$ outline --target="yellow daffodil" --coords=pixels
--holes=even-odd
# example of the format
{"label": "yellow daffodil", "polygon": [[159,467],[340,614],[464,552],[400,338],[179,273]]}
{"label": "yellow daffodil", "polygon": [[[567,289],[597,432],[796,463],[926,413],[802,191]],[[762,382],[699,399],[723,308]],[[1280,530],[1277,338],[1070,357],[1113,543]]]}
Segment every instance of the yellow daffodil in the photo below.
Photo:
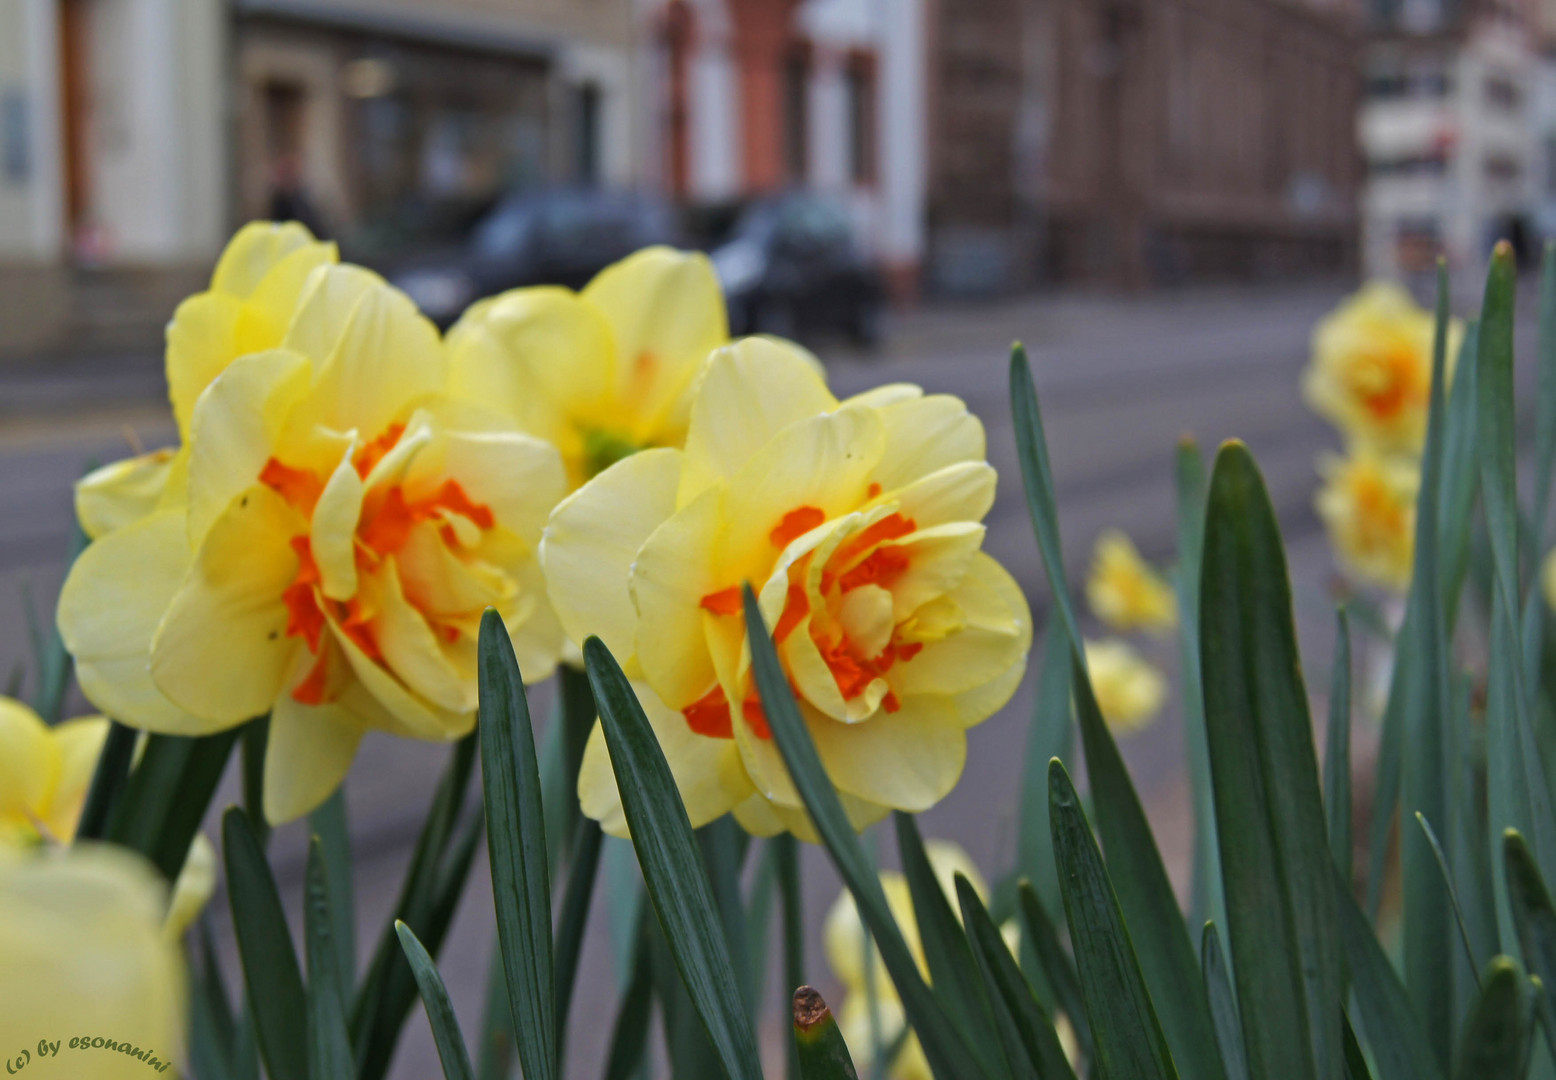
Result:
{"label": "yellow daffodil", "polygon": [[[1313,336],[1311,364],[1304,377],[1305,395],[1313,408],[1338,426],[1354,443],[1382,452],[1418,453],[1424,442],[1431,375],[1434,315],[1418,306],[1404,289],[1386,282],[1371,282],[1351,297],[1317,325]],[[1450,322],[1447,357],[1452,364],[1464,331],[1461,321]]]}
{"label": "yellow daffodil", "polygon": [[1420,471],[1415,463],[1398,459],[1387,459],[1362,450],[1345,459],[1329,454],[1319,461],[1324,483],[1316,498],[1316,508],[1327,528],[1332,546],[1342,564],[1361,579],[1402,593],[1409,585],[1412,565]]}
{"label": "yellow daffodil", "polygon": [[1086,584],[1088,602],[1096,615],[1116,630],[1123,631],[1146,629],[1156,631],[1169,630],[1175,625],[1177,614],[1176,597],[1171,587],[1142,557],[1127,535],[1117,529],[1108,529],[1099,535],[1095,544],[1092,565]]}
{"label": "yellow daffodil", "polygon": [[480,614],[490,604],[503,614],[527,678],[545,678],[554,667],[563,641],[535,557],[546,515],[566,489],[557,449],[521,432],[502,413],[447,397],[447,363],[436,331],[404,295],[363,269],[326,262],[311,269],[277,346],[233,358],[199,393],[188,415],[186,496],[98,539],[77,560],[60,596],[59,625],[86,694],[106,713],[148,731],[203,735],[269,712],[271,723],[264,786],[265,814],[278,823],[302,815],[329,795],[346,773],[363,733],[371,728],[424,739],[449,740],[470,730],[475,708],[475,644]]}
{"label": "yellow daffodil", "polygon": [[26,704],[0,696],[0,842],[31,842],[41,837],[67,843],[72,839],[108,728],[108,721],[101,717],[83,717],[50,727]]}
{"label": "yellow daffodil", "polygon": [[[752,682],[739,587],[752,582],[820,756],[857,826],[879,818],[890,808],[922,811],[951,791],[964,766],[967,730],[1008,701],[1024,671],[1031,633],[1029,608],[1014,580],[980,549],[995,487],[981,425],[958,399],[896,384],[839,403],[803,354],[771,339],[746,339],[714,353],[693,406],[684,449],[643,450],[600,474],[557,507],[548,524],[541,551],[553,604],[572,639],[598,634],[635,681],[695,825],[732,811],[749,831],[767,835],[787,828],[810,837],[810,824],[776,747]],[[586,749],[579,790],[585,812],[619,835],[626,828],[602,736],[597,727]]]}
{"label": "yellow daffodil", "polygon": [[450,331],[447,340],[454,392],[466,399],[506,409],[525,430],[560,447],[573,488],[620,459],[646,447],[679,447],[684,440],[697,376],[710,352],[729,340],[721,289],[707,257],[654,246],[603,270],[580,294],[560,287],[521,288],[475,303]]}
{"label": "yellow daffodil", "polygon": [[1540,577],[1542,590],[1547,603],[1552,609],[1556,611],[1556,549],[1551,549],[1542,560]]}
{"label": "yellow daffodil", "polygon": [[[901,1036],[906,1020],[901,1000],[878,952],[870,945],[852,895],[844,890],[830,909],[825,920],[823,943],[828,963],[845,993],[834,1014],[844,1038],[857,1061],[871,1061],[873,1038],[879,1038],[881,1048],[889,1047]],[[981,898],[988,894],[984,880],[964,848],[947,840],[928,840],[924,846],[935,875],[954,912],[960,911],[953,879],[958,872],[965,876]],[[926,981],[930,979],[907,879],[896,871],[882,871],[879,876],[892,915]],[[910,1033],[889,1065],[890,1080],[933,1080],[917,1036]],[[1013,922],[1002,930],[1013,952],[1018,943]],[[872,1023],[868,980],[873,978],[876,1014]]]}
{"label": "yellow daffodil", "polygon": [[214,846],[203,833],[196,833],[189,849],[183,866],[174,885],[163,925],[164,933],[174,939],[179,939],[204,909],[214,892],[217,878],[217,858]]}
{"label": "yellow daffodil", "polygon": [[184,962],[178,946],[163,930],[166,891],[150,864],[123,849],[97,845],[55,850],[0,847],[0,1052],[18,1075],[91,1077],[95,1080],[143,1080],[171,1061],[170,1075],[180,1075],[184,1044]]}
{"label": "yellow daffodil", "polygon": [[[182,301],[167,328],[165,365],[171,404],[181,442],[187,448],[195,406],[206,387],[238,357],[281,346],[313,269],[338,261],[334,243],[317,242],[303,225],[255,222],[240,228],[219,259],[208,290]],[[86,534],[94,539],[141,518],[163,504],[182,501],[188,453],[162,449],[101,467],[77,483],[77,513]]]}
{"label": "yellow daffodil", "polygon": [[1167,693],[1167,683],[1161,673],[1123,640],[1085,641],[1085,656],[1092,686],[1099,708],[1106,723],[1115,730],[1127,732],[1147,726],[1161,708]]}

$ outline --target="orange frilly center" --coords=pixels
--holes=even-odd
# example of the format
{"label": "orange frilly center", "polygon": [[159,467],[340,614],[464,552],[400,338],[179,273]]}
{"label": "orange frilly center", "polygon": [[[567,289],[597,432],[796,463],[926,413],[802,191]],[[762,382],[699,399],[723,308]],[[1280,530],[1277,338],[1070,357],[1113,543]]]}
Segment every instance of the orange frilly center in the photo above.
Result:
{"label": "orange frilly center", "polygon": [[[893,512],[841,543],[828,559],[820,580],[820,597],[828,610],[834,613],[847,594],[866,584],[889,589],[912,562],[907,549],[887,544],[917,530],[915,520]],[[869,655],[844,631],[836,618],[810,620],[809,633],[845,702],[858,699],[895,664],[912,660],[924,645],[902,640],[899,627],[882,650]],[[805,585],[812,558],[807,553],[788,567],[789,583],[784,606],[772,634],[777,645],[788,639],[811,612],[811,598]],[[723,738],[733,738],[733,711],[723,688],[717,685],[682,711],[690,728],[699,734]],[[826,514],[815,506],[802,506],[788,512],[768,534],[773,546],[781,551],[794,540],[825,522]],[[740,586],[733,586],[702,596],[698,606],[716,616],[736,616],[742,611]],[[765,713],[753,687],[741,702],[741,714],[754,735],[765,740],[771,737]],[[888,689],[880,704],[887,713],[897,712],[901,706],[895,694]],[[879,485],[871,485],[868,494],[872,498],[880,493]]]}
{"label": "orange frilly center", "polygon": [[1424,404],[1428,390],[1424,382],[1421,359],[1410,345],[1400,342],[1369,355],[1353,376],[1353,388],[1363,409],[1374,421],[1385,424],[1395,421],[1403,414]]}
{"label": "orange frilly center", "polygon": [[[330,619],[372,662],[384,662],[370,625],[375,613],[355,597],[342,602],[325,597],[320,589],[321,575],[313,556],[309,534],[305,531],[289,540],[298,560],[298,570],[281,597],[288,611],[287,635],[300,638],[316,660],[306,676],[292,691],[293,698],[302,704],[319,705],[332,699],[330,652],[325,630]],[[447,479],[430,493],[408,498],[402,484],[395,484],[365,505],[355,536],[355,559],[359,572],[369,573],[405,545],[415,527],[429,521],[439,521],[438,535],[451,549],[460,543],[447,515],[462,516],[484,532],[494,528],[495,520],[490,508],[471,499],[456,479]],[[292,467],[272,456],[258,478],[310,521],[327,479],[313,470]],[[396,445],[405,428],[397,423],[355,452],[351,463],[364,480],[376,464]],[[456,641],[461,633],[455,625],[442,624],[422,612],[433,632],[444,642]]]}

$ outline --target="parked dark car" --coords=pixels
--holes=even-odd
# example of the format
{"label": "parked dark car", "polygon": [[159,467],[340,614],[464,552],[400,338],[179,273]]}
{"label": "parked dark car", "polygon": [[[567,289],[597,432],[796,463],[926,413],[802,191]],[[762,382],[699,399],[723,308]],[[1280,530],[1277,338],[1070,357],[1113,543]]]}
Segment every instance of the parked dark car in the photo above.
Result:
{"label": "parked dark car", "polygon": [[678,240],[674,214],[665,202],[643,194],[571,189],[515,194],[502,199],[476,226],[462,247],[427,255],[401,265],[390,277],[433,321],[446,328],[472,301],[516,287],[549,283],[581,289],[599,270],[643,247]]}
{"label": "parked dark car", "polygon": [[732,332],[802,336],[815,329],[841,330],[862,345],[874,345],[879,338],[884,307],[884,289],[881,276],[857,243],[846,211],[834,203],[812,195],[794,193],[756,202],[741,215],[728,240],[714,249],[711,256],[726,294]]}

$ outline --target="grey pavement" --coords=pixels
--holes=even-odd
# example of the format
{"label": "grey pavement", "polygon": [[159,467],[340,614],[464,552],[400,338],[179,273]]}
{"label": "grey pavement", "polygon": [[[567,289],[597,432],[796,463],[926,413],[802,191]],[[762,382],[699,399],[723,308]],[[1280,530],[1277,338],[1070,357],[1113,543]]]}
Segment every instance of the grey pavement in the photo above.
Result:
{"label": "grey pavement", "polygon": [[[1312,507],[1315,455],[1339,442],[1304,406],[1297,388],[1312,326],[1348,289],[1335,283],[1273,289],[1196,291],[1138,298],[1066,297],[928,309],[896,320],[887,346],[872,356],[820,346],[840,395],[894,380],[961,395],[988,426],[990,458],[1002,477],[986,544],[1029,591],[1040,631],[1046,620],[1046,589],[1022,498],[1008,405],[1008,347],[1017,338],[1027,346],[1045,412],[1070,579],[1083,578],[1093,538],[1103,527],[1122,527],[1155,561],[1170,562],[1174,543],[1173,454],[1180,435],[1193,434],[1208,458],[1223,438],[1242,437],[1259,460],[1286,532],[1302,643],[1313,687],[1325,686],[1331,637],[1330,558]],[[61,579],[70,512],[68,485],[88,461],[120,457],[131,444],[155,446],[172,438],[156,356],[130,355],[68,365],[0,370],[0,674],[27,663],[30,652],[17,598],[25,583],[46,617]],[[356,880],[363,955],[387,914],[447,750],[385,738],[367,740],[347,787],[357,853]],[[958,789],[921,819],[923,833],[962,842],[991,880],[1012,863],[1015,840],[1015,805],[1032,697],[1030,677],[1008,709],[971,732],[966,772]],[[1185,886],[1191,827],[1179,718],[1172,709],[1122,746],[1180,890]],[[569,1076],[600,1075],[616,998],[604,900],[597,892],[568,1045]],[[494,931],[489,880],[482,858],[440,962],[467,1035],[477,1030]],[[407,1029],[393,1076],[401,1080],[439,1075],[430,1035],[418,1009]],[[814,931],[840,888],[822,851],[804,849],[806,916]],[[293,825],[276,836],[276,862],[289,902],[300,892],[302,831]],[[784,1013],[775,984],[768,999],[762,1042],[771,1062],[781,1061]],[[819,932],[813,934],[806,976],[825,991],[835,986],[820,953]],[[1177,681],[1173,644],[1146,640],[1141,648]],[[876,839],[884,862],[895,862],[895,840],[885,828]],[[549,687],[534,700],[536,717],[548,716]],[[226,907],[219,898],[214,915],[226,938]],[[1359,721],[1357,737],[1365,745],[1369,726]]]}

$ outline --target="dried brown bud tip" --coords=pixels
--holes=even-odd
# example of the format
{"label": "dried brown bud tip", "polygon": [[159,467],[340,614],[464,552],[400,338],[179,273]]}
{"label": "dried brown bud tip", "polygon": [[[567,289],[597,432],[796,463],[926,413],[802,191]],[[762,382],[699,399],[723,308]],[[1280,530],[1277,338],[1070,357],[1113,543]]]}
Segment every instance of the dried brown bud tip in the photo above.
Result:
{"label": "dried brown bud tip", "polygon": [[821,994],[813,987],[806,985],[798,988],[793,995],[793,1013],[795,1025],[802,1030],[808,1030],[830,1018],[830,1011]]}

